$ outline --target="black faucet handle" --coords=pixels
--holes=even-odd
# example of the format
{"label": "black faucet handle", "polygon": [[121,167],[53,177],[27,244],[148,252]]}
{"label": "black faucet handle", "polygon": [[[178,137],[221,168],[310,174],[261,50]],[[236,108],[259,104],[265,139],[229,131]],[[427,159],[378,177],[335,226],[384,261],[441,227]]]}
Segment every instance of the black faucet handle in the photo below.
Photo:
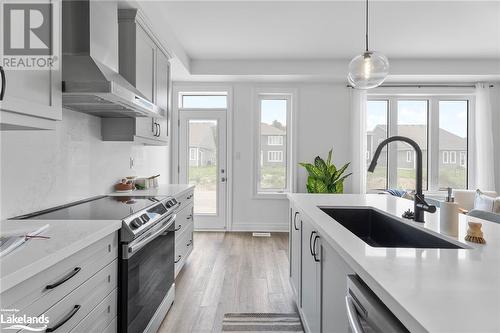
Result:
{"label": "black faucet handle", "polygon": [[416,206],[421,209],[431,213],[435,213],[437,209],[436,206],[428,204],[425,200],[423,193],[422,195],[420,195],[416,194],[415,196]]}

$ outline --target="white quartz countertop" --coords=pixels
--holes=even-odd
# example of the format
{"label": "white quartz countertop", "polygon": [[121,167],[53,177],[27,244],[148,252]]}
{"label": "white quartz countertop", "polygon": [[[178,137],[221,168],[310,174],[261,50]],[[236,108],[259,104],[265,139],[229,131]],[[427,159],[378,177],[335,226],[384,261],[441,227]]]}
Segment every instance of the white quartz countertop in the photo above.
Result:
{"label": "white quartz countertop", "polygon": [[81,250],[93,243],[120,229],[122,221],[94,220],[89,221],[83,220],[73,220],[69,221],[59,220],[7,220],[0,223],[0,232],[3,234],[9,234],[14,233],[19,230],[23,230],[37,229],[47,224],[49,228],[40,235],[51,237],[48,239],[31,239],[26,242],[15,250],[0,258],[0,293],[5,291]]}
{"label": "white quartz countertop", "polygon": [[[399,217],[406,210],[413,207],[412,201],[387,195],[356,195],[288,194],[289,198],[313,223],[319,232],[323,241],[327,241],[403,323],[411,332],[500,332],[500,224],[494,223],[460,215],[458,237],[439,236],[455,243],[459,242],[469,249],[427,249],[371,247],[334,220],[318,208],[326,206],[361,207],[372,207]],[[486,245],[481,245],[464,241],[468,220],[481,221]],[[425,213],[425,224],[402,219],[402,223],[407,223],[418,228],[423,228],[432,233],[439,234],[439,211],[434,214]]]}
{"label": "white quartz countertop", "polygon": [[165,185],[161,185],[157,188],[153,188],[145,190],[136,190],[132,192],[124,192],[126,193],[118,192],[113,192],[108,195],[115,196],[128,196],[132,195],[137,196],[173,196],[181,194],[190,190],[194,188],[194,185],[182,184],[167,184]]}

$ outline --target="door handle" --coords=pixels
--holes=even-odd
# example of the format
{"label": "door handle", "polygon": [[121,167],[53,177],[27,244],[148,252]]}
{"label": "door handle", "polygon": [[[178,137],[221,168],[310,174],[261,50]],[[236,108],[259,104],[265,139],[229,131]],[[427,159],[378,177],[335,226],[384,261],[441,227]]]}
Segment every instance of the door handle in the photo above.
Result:
{"label": "door handle", "polygon": [[296,222],[296,218],[299,213],[298,211],[296,213],[295,211],[293,222],[294,228],[297,232],[299,229],[298,227],[297,229]]}
{"label": "door handle", "polygon": [[221,180],[221,182],[226,182],[227,180],[227,178],[226,177],[222,177]]}
{"label": "door handle", "polygon": [[310,251],[311,256],[315,256],[314,255],[312,247],[312,241],[313,237],[316,233],[316,231],[312,231],[310,235],[309,245]]}
{"label": "door handle", "polygon": [[316,256],[317,255],[316,250],[316,242],[320,237],[317,235],[316,235],[313,242],[313,255],[315,262],[320,262],[320,258],[319,260]]}
{"label": "door handle", "polygon": [[1,77],[2,85],[0,93],[0,101],[2,101],[4,97],[6,88],[6,79],[5,72],[2,66],[0,66],[0,73]]}
{"label": "door handle", "polygon": [[159,123],[157,123],[158,127],[158,137],[162,136],[161,135],[161,124]]}

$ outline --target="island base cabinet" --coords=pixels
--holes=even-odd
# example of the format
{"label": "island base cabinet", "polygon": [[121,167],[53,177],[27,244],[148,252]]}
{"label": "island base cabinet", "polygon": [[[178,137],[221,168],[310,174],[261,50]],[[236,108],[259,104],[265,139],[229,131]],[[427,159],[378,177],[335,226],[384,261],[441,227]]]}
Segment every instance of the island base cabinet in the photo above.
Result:
{"label": "island base cabinet", "polygon": [[302,255],[301,251],[302,245],[302,224],[299,212],[292,209],[290,209],[290,222],[289,251],[290,273],[290,280],[292,289],[298,305],[300,308],[301,304],[301,273]]}
{"label": "island base cabinet", "polygon": [[306,332],[317,333],[321,331],[321,318],[320,299],[321,295],[320,291],[321,269],[320,260],[318,252],[313,249],[313,243],[318,247],[319,238],[317,231],[313,228],[312,224],[305,219],[302,219],[302,268],[301,277],[302,285],[301,292],[302,298],[301,311],[303,323]]}
{"label": "island base cabinet", "polygon": [[347,313],[345,303],[345,298],[347,290],[347,275],[355,273],[334,249],[330,245],[325,242],[321,242],[321,331],[325,333],[338,333],[349,332],[348,326]]}

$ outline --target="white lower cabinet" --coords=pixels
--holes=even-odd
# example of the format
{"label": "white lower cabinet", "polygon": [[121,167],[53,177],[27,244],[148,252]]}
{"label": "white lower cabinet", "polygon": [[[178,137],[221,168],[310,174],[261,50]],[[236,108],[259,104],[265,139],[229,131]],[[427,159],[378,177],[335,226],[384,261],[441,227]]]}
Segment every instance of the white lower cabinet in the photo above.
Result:
{"label": "white lower cabinet", "polygon": [[347,275],[355,273],[341,257],[336,250],[323,239],[321,234],[308,219],[296,208],[292,205],[290,211],[290,234],[289,238],[290,260],[290,279],[294,293],[296,303],[299,310],[305,331],[312,333],[343,333],[348,332],[347,312],[345,306],[345,298],[347,287]]}
{"label": "white lower cabinet", "polygon": [[312,224],[306,219],[302,218],[302,268],[301,277],[302,283],[301,294],[302,292],[301,303],[302,315],[303,323],[307,332],[320,332],[321,323],[320,294],[320,285],[321,271],[319,254],[315,254],[313,247],[313,243],[318,241],[317,231],[314,229]]}
{"label": "white lower cabinet", "polygon": [[177,213],[175,225],[176,225],[175,232],[175,278],[183,267],[187,259],[193,250],[194,244],[193,235],[194,227],[193,194],[193,190],[190,190],[175,197],[179,204],[179,209]]}
{"label": "white lower cabinet", "polygon": [[290,209],[290,248],[289,252],[290,270],[290,280],[292,288],[294,294],[297,299],[299,306],[301,303],[301,275],[302,255],[301,251],[302,237],[302,223],[299,212],[292,209]]}
{"label": "white lower cabinet", "polygon": [[29,317],[37,317],[43,314],[49,319],[47,332],[116,332],[116,322],[113,327],[113,322],[116,317],[117,300],[118,256],[118,236],[116,232],[105,237],[21,283],[7,290],[0,295],[2,306],[19,309],[19,315],[25,315]]}

